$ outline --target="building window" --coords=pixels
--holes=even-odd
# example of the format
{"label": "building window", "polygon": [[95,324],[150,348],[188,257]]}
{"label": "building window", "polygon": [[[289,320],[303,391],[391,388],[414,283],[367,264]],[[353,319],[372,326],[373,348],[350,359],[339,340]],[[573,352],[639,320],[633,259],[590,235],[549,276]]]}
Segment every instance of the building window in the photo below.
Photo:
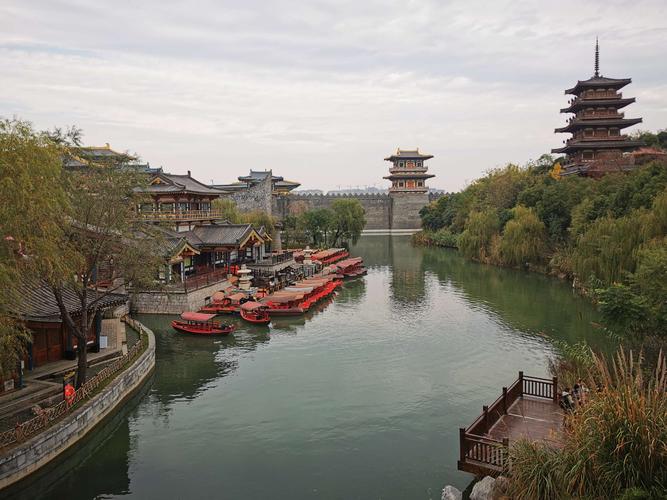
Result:
{"label": "building window", "polygon": [[401,160],[398,164],[399,168],[403,168],[404,166],[404,162],[402,161]]}
{"label": "building window", "polygon": [[160,206],[160,211],[167,212],[173,212],[174,210],[174,203],[161,203]]}
{"label": "building window", "polygon": [[403,181],[399,181],[399,187],[404,187],[404,183]]}
{"label": "building window", "polygon": [[406,167],[409,168],[414,168],[415,166],[415,162],[413,161],[407,161],[406,163]]}
{"label": "building window", "polygon": [[423,166],[423,162],[420,160],[421,161],[417,161],[416,164],[417,167],[420,168]]}
{"label": "building window", "polygon": [[593,137],[594,135],[594,130],[592,129],[585,129],[584,132],[584,137]]}
{"label": "building window", "polygon": [[583,160],[593,160],[594,158],[594,152],[592,151],[584,151],[582,156]]}
{"label": "building window", "polygon": [[178,209],[179,211],[184,212],[189,210],[189,203],[185,202],[186,203],[182,202],[178,203]]}
{"label": "building window", "polygon": [[423,181],[418,181],[417,184],[418,187],[423,187]]}
{"label": "building window", "polygon": [[619,136],[620,134],[620,130],[617,128],[612,128],[610,129],[609,130],[609,136]]}

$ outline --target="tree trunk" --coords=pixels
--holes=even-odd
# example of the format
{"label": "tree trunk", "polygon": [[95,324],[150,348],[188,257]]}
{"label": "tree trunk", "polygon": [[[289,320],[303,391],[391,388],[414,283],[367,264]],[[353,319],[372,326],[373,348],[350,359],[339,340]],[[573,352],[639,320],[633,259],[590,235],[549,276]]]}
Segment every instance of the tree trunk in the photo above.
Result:
{"label": "tree trunk", "polygon": [[87,375],[87,335],[84,334],[84,339],[78,338],[77,357],[77,367],[76,388],[79,388],[85,383]]}

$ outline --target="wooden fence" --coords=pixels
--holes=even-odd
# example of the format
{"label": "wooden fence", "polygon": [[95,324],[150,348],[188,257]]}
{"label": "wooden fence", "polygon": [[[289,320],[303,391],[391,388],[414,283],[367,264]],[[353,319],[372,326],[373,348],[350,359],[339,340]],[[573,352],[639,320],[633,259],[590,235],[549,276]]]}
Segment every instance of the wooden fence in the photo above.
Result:
{"label": "wooden fence", "polygon": [[126,321],[134,327],[140,334],[140,339],[130,348],[126,354],[116,359],[105,367],[97,374],[86,382],[77,390],[71,403],[64,400],[50,407],[43,410],[41,414],[23,422],[18,422],[13,429],[0,433],[0,450],[13,444],[22,442],[46,428],[56,421],[75,410],[81,401],[85,401],[109,380],[121,371],[125,369],[127,365],[137,359],[145,349],[147,344],[147,338],[140,323],[128,318]]}
{"label": "wooden fence", "polygon": [[468,427],[459,429],[460,453],[458,464],[458,469],[478,474],[493,474],[501,472],[505,466],[509,441],[508,437],[501,440],[492,438],[487,435],[493,426],[505,415],[516,400],[524,396],[529,396],[558,402],[558,378],[547,379],[535,377],[524,376],[523,372],[519,372],[519,378],[509,387],[503,387],[501,395],[489,406],[483,406],[481,415]]}

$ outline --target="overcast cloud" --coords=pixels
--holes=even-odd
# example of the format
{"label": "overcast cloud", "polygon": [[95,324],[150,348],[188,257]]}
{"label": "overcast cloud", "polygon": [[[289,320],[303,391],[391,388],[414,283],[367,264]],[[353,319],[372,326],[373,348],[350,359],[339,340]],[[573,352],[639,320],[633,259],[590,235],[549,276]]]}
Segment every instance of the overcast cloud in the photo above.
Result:
{"label": "overcast cloud", "polygon": [[39,129],[74,124],[84,129],[86,144],[99,145],[108,142],[116,149],[135,152],[155,166],[177,174],[189,170],[202,181],[230,182],[250,169],[269,169],[310,189],[388,184],[382,180],[388,165],[381,159],[397,148],[419,148],[436,156],[429,164],[437,176],[430,185],[449,190],[459,189],[488,169],[509,162],[524,163],[561,144],[565,136],[552,133],[566,118],[557,111],[567,103],[562,90],[592,75],[594,36],[600,35],[602,75],[634,78],[624,94],[638,98],[625,114],[644,117],[643,130],[667,128],[667,3],[663,0],[629,1],[439,1],[311,0],[300,2],[254,0],[185,2],[144,0],[104,2],[65,0],[0,0],[0,115],[30,119]]}

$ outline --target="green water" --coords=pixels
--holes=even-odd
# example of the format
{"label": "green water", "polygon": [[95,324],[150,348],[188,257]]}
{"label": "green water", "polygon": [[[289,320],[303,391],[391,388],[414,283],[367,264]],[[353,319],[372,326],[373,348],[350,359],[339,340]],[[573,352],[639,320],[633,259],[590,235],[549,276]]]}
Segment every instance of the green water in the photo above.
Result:
{"label": "green water", "polygon": [[601,341],[591,323],[598,319],[592,307],[572,293],[566,284],[540,276],[467,262],[451,250],[412,248],[407,237],[367,236],[352,251],[364,257],[369,270],[367,277],[346,284],[336,298],[305,318],[277,320],[272,328],[241,324],[233,337],[217,339],[177,335],[169,326],[170,317],[141,315],[140,320],[155,331],[157,338],[157,366],[152,384],[97,435],[18,494],[17,498],[59,498],[76,499],[129,497],[144,499],[188,498],[291,499],[438,499],[445,483],[464,488],[472,477],[456,470],[459,427],[469,424],[521,370],[533,375],[545,375],[551,339]]}

